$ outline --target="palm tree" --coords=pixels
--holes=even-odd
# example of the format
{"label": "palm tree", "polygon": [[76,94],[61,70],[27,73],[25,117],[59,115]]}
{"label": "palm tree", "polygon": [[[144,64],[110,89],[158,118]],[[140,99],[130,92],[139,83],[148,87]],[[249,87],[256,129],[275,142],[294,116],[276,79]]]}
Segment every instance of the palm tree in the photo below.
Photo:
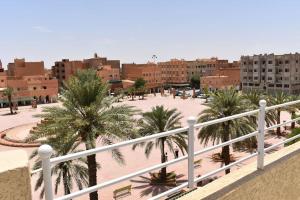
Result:
{"label": "palm tree", "polygon": [[[73,183],[75,183],[79,190],[88,185],[88,173],[87,162],[86,158],[79,158],[79,159],[67,161],[58,164],[54,166],[51,170],[51,174],[56,176],[54,185],[55,189],[54,191],[56,195],[59,187],[62,183],[64,192],[65,195],[69,194],[73,189]],[[46,143],[52,146],[54,150],[52,157],[56,157],[72,153],[80,152],[77,149],[80,142],[66,139],[68,138],[62,138],[51,138],[45,141]],[[37,181],[35,185],[35,191],[42,187],[40,195],[40,199],[42,199],[44,195],[43,178],[42,172],[40,172]],[[36,150],[31,154],[30,159],[35,159],[35,163],[32,170],[35,170],[41,167],[41,161],[38,156],[38,151]]]}
{"label": "palm tree", "polygon": [[[231,89],[221,90],[211,94],[213,98],[212,97],[212,101],[207,104],[208,108],[202,111],[199,115],[198,122],[204,122],[225,117],[245,112],[248,110],[247,105],[240,94],[232,88]],[[237,119],[211,125],[204,127],[199,131],[198,135],[198,139],[200,139],[200,142],[206,145],[211,141],[214,143],[212,144],[229,141],[231,139],[236,138],[254,131],[256,125],[250,117],[242,117]],[[222,147],[221,157],[225,165],[230,164],[230,150],[229,146]],[[230,169],[227,169],[225,174],[230,173]]]}
{"label": "palm tree", "polygon": [[9,87],[5,89],[3,93],[5,97],[6,95],[8,100],[10,111],[10,113],[13,114],[13,107],[12,102],[13,88]]}
{"label": "palm tree", "polygon": [[[285,103],[290,101],[290,99],[289,95],[281,91],[269,96],[269,101],[271,104],[272,105],[276,105]],[[287,108],[281,107],[276,109],[276,120],[277,124],[280,124],[280,119],[282,110],[283,111],[288,111],[291,109]],[[278,137],[281,136],[281,128],[279,127],[277,127],[276,133]]]}
{"label": "palm tree", "polygon": [[[141,120],[140,124],[139,135],[143,137],[146,136],[171,130],[176,129],[181,127],[180,122],[182,118],[181,113],[176,110],[178,109],[166,109],[162,106],[157,106],[152,108],[151,112],[146,112],[142,114],[143,118]],[[182,134],[177,134],[159,138],[154,141],[150,141],[146,143],[145,142],[133,145],[133,150],[135,150],[137,146],[145,147],[145,154],[147,158],[148,158],[152,151],[153,147],[160,148],[161,156],[161,163],[166,162],[165,149],[166,144],[171,152],[175,155],[174,148],[174,144],[177,145],[183,154],[187,149],[187,145],[186,141],[187,137],[187,132]],[[161,169],[160,177],[161,181],[165,181],[167,176],[167,172],[166,167]]]}
{"label": "palm tree", "polygon": [[[299,111],[300,104],[293,104],[295,105],[291,105],[289,108],[289,111],[291,115],[291,119],[295,119],[296,117],[296,113],[298,109]],[[299,100],[299,96],[295,95],[291,95],[289,101],[294,101]],[[291,125],[291,129],[294,129],[295,127],[295,123],[297,122],[292,122]]]}
{"label": "palm tree", "polygon": [[[95,70],[86,70],[82,71],[78,71],[75,76],[69,78],[62,92],[61,101],[63,106],[59,107],[47,107],[39,117],[48,119],[49,121],[42,126],[38,126],[36,134],[30,136],[29,140],[33,140],[45,137],[62,137],[62,135],[68,135],[71,139],[78,140],[85,145],[86,150],[92,149],[96,147],[96,140],[102,143],[102,145],[110,145],[115,141],[122,139],[128,139],[133,136],[134,122],[133,115],[137,112],[131,106],[123,105],[114,105],[118,100],[118,98],[111,96],[107,96],[108,92],[108,88],[107,84],[103,83],[97,75]],[[97,170],[96,155],[91,155],[87,157],[88,166],[89,184],[90,187],[97,184]],[[116,149],[111,151],[114,159],[120,164],[124,164],[124,160],[122,154]],[[96,191],[89,194],[91,200],[98,200],[98,193]]]}
{"label": "palm tree", "polygon": [[[269,98],[261,93],[261,92],[254,90],[250,91],[249,91],[242,94],[242,96],[244,100],[249,102],[250,103],[249,107],[254,110],[259,108],[259,101],[263,99],[266,99]],[[271,125],[276,123],[276,117],[274,110],[269,110],[271,111],[267,111],[265,115],[265,121],[267,126],[271,126]],[[257,116],[251,116],[253,119],[254,123],[256,123],[258,119],[257,120]]]}

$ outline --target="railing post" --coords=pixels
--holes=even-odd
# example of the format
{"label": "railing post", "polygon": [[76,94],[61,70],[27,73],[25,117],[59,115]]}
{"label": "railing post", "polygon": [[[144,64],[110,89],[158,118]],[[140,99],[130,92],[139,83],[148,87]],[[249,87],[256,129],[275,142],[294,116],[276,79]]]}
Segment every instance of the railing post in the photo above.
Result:
{"label": "railing post", "polygon": [[51,166],[50,159],[53,150],[51,146],[45,144],[45,145],[40,146],[38,150],[38,153],[41,159],[42,163],[43,177],[45,193],[45,200],[53,200],[52,180],[51,175]]}
{"label": "railing post", "polygon": [[258,142],[257,149],[258,154],[257,159],[257,169],[263,169],[264,167],[264,141],[265,117],[265,113],[266,101],[264,100],[260,100],[259,103],[259,108],[258,125],[258,131],[257,144]]}
{"label": "railing post", "polygon": [[194,117],[189,117],[187,121],[188,123],[189,128],[188,133],[188,185],[189,189],[193,189],[194,187],[194,126],[196,122],[196,118]]}

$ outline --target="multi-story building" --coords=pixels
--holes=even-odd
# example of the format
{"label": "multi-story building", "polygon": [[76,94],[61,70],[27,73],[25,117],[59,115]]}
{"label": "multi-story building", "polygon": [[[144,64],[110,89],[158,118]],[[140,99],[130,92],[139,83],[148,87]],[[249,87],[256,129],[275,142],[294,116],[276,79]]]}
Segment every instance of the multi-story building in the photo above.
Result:
{"label": "multi-story building", "polygon": [[189,82],[193,76],[212,76],[216,70],[220,69],[231,68],[238,68],[239,70],[239,62],[235,61],[231,63],[227,60],[219,60],[218,58],[214,57],[213,57],[209,59],[198,59],[191,61],[186,61],[188,70],[187,69],[188,77]]}
{"label": "multi-story building", "polygon": [[95,53],[94,58],[86,59],[82,60],[84,61],[71,61],[68,59],[62,59],[62,61],[58,61],[54,63],[56,64],[52,67],[52,70],[53,76],[57,77],[60,88],[64,84],[62,83],[77,72],[75,71],[91,68],[97,70],[98,75],[102,78],[102,80],[106,82],[120,80],[120,61],[118,60],[108,60],[108,59],[104,57],[100,57],[96,54]]}
{"label": "multi-story building", "polygon": [[240,73],[242,85],[242,89],[245,91],[250,90],[258,90],[269,93],[273,93],[278,91],[282,91],[291,94],[298,94],[300,91],[300,54],[296,53],[294,54],[290,54],[278,55],[270,54],[247,56],[241,56],[241,69]]}
{"label": "multi-story building", "polygon": [[153,63],[141,64],[137,64],[134,63],[130,64],[122,64],[122,78],[128,80],[134,81],[138,79],[139,78],[143,78],[146,82],[146,87],[149,89],[154,89],[158,88],[162,86],[162,82],[161,69],[157,64]]}
{"label": "multi-story building", "polygon": [[233,88],[240,89],[240,68],[238,67],[228,67],[226,68],[219,68],[212,72],[212,75],[208,76],[202,76],[200,79],[200,86],[202,89],[206,88],[210,90],[211,91],[233,87]]}
{"label": "multi-story building", "polygon": [[161,80],[162,78],[162,83],[169,86],[175,86],[173,87],[180,86],[188,86],[189,79],[188,78],[188,70],[187,63],[185,60],[171,59],[170,61],[164,62],[159,62],[158,65],[161,69],[161,75],[162,73]]}
{"label": "multi-story building", "polygon": [[12,94],[13,101],[18,103],[22,105],[30,104],[33,99],[36,99],[38,103],[46,103],[56,101],[58,92],[58,84],[57,79],[53,78],[49,70],[45,70],[44,66],[44,62],[25,62],[25,59],[15,59],[13,63],[8,63],[8,70],[0,69],[0,86],[1,90],[0,95],[0,101],[1,107],[8,103],[7,98],[3,94],[3,90],[6,88],[13,88],[13,96]]}

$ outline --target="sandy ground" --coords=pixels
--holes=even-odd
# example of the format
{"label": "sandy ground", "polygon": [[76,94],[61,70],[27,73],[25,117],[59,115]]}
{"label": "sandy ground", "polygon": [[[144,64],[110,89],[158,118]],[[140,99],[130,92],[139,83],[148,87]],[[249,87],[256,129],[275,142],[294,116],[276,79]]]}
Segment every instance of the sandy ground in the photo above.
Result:
{"label": "sandy ground", "polygon": [[[97,174],[99,183],[119,177],[160,163],[160,155],[159,150],[155,149],[148,159],[144,156],[144,149],[140,148],[133,151],[131,146],[120,148],[120,150],[125,158],[126,165],[120,165],[113,160],[110,153],[106,152],[97,154],[97,161],[101,164],[101,168]],[[183,126],[187,125],[186,119],[190,116],[197,116],[206,107],[203,105],[204,99],[191,99],[191,98],[184,100],[177,97],[174,100],[172,96],[162,97],[158,93],[156,96],[150,95],[143,100],[138,100],[132,101],[124,100],[124,103],[135,106],[142,111],[149,111],[154,105],[163,105],[168,108],[176,108],[182,113],[183,117],[181,122]],[[146,199],[167,189],[166,187],[158,187],[150,186],[147,179],[148,173],[141,177],[136,177],[130,180],[99,190],[100,199],[108,200],[113,198],[113,190],[131,184],[133,188],[131,195],[123,198],[124,199]],[[40,105],[36,110],[29,107],[19,107],[19,113],[16,115],[5,115],[8,113],[8,109],[0,109],[0,131],[24,124],[32,123],[40,121],[40,119],[32,116],[39,113],[40,113],[43,107],[48,106],[53,106],[59,104],[50,104],[46,105]],[[202,175],[215,169],[219,168],[222,164],[213,162],[210,158],[212,154],[221,151],[218,149],[199,156],[194,160],[202,159],[201,167],[195,168],[195,176]],[[178,175],[178,183],[186,181],[187,177],[187,162],[185,161],[169,166],[167,171],[175,171]],[[265,142],[271,144],[282,140],[282,138],[268,137]],[[197,139],[195,142],[195,151],[205,148],[202,146]],[[8,147],[0,145],[0,151],[12,150],[17,148]],[[246,152],[234,152],[237,159],[246,155]],[[245,164],[256,160],[254,158],[236,167],[232,168],[232,170],[236,170]],[[39,192],[36,192],[32,189],[34,198],[32,199],[39,199]],[[282,113],[282,120],[287,120],[290,116],[286,113]],[[30,155],[34,148],[22,148]],[[32,177],[32,188],[34,187],[37,175]],[[16,136],[24,137],[24,133],[19,130]],[[169,161],[175,157],[168,151]],[[88,199],[86,195],[76,199]],[[225,175],[223,172],[216,175],[217,176]],[[58,196],[62,194],[60,190]]]}

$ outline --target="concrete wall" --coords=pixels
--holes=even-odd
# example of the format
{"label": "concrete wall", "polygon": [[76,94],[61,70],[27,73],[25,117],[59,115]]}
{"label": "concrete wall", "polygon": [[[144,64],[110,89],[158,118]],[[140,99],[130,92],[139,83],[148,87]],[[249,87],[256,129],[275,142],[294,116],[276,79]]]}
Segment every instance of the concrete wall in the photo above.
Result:
{"label": "concrete wall", "polygon": [[29,169],[28,158],[26,152],[21,150],[14,150],[10,151],[0,152],[0,200],[32,200],[31,193],[31,185]]}
{"label": "concrete wall", "polygon": [[265,159],[266,166],[264,170],[256,171],[256,162],[249,165],[245,166],[240,169],[213,182],[186,195],[178,199],[183,200],[215,199],[226,200],[295,200],[300,199],[300,142],[299,142],[272,154],[266,156],[266,161]]}

